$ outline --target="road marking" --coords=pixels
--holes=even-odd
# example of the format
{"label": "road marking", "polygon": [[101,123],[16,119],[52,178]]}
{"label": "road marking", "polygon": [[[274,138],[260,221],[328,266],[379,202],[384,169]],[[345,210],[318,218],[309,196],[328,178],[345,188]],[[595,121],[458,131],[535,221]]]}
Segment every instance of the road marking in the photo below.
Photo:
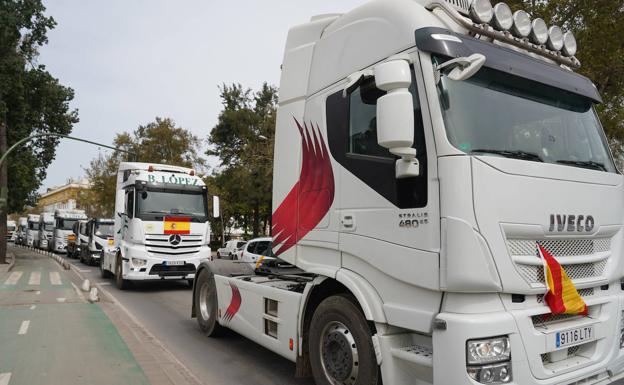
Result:
{"label": "road marking", "polygon": [[0,385],[8,385],[11,378],[11,373],[0,373]]}
{"label": "road marking", "polygon": [[111,285],[111,283],[106,281],[102,281],[104,282],[98,282],[95,284],[100,285]]}
{"label": "road marking", "polygon": [[80,289],[72,282],[71,283],[71,284],[75,290],[77,294],[82,301],[86,301],[86,300]]}
{"label": "road marking", "polygon": [[56,301],[61,303],[66,301],[66,298],[62,297],[61,298],[57,298]]}
{"label": "road marking", "polygon": [[4,284],[7,285],[16,285],[23,273],[20,271],[14,271],[16,272],[12,272],[5,282]]}
{"label": "road marking", "polygon": [[27,333],[30,321],[28,320],[24,320],[26,321],[22,321],[20,328],[18,332],[18,335],[23,335]]}
{"label": "road marking", "polygon": [[36,295],[40,295],[41,293],[41,291],[36,291],[35,293]]}
{"label": "road marking", "polygon": [[31,305],[30,310],[34,310],[36,307],[36,305]]}
{"label": "road marking", "polygon": [[39,272],[32,272],[30,275],[29,281],[28,284],[31,285],[40,285],[41,275],[41,273]]}
{"label": "road marking", "polygon": [[52,285],[61,285],[61,280],[59,272],[53,271],[54,272],[50,272],[49,275],[50,281]]}

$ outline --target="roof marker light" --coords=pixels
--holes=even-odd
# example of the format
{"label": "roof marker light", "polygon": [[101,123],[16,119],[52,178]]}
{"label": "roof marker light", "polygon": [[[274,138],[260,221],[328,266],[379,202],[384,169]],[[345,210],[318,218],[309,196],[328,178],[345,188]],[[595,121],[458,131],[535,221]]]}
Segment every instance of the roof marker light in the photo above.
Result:
{"label": "roof marker light", "polygon": [[494,16],[494,24],[495,28],[502,31],[506,31],[510,29],[513,25],[513,15],[511,9],[506,3],[502,3],[502,2],[495,5],[493,10]]}
{"label": "roof marker light", "polygon": [[551,26],[548,30],[548,35],[549,35],[547,44],[549,48],[553,50],[558,51],[562,49],[564,44],[563,36],[563,32],[561,28],[557,26]]}
{"label": "roof marker light", "polygon": [[512,30],[513,34],[517,37],[524,38],[529,36],[532,29],[530,16],[527,12],[522,10],[517,10],[513,15],[513,25]]}
{"label": "roof marker light", "polygon": [[148,168],[148,172],[153,172],[154,170],[154,169],[153,165],[149,165]]}
{"label": "roof marker light", "polygon": [[195,174],[195,170],[190,170],[189,174],[190,176],[194,176]]}
{"label": "roof marker light", "polygon": [[563,51],[564,55],[569,56],[573,56],[576,54],[577,50],[577,43],[575,38],[572,32],[568,31],[569,32],[564,33],[563,38],[564,43],[563,47]]}
{"label": "roof marker light", "polygon": [[493,15],[493,9],[490,0],[474,0],[470,7],[470,15],[473,21],[480,24],[485,24],[489,23],[492,19]]}
{"label": "roof marker light", "polygon": [[532,21],[532,29],[530,34],[530,38],[533,43],[541,45],[545,44],[548,40],[548,28],[544,20],[540,18],[537,18]]}

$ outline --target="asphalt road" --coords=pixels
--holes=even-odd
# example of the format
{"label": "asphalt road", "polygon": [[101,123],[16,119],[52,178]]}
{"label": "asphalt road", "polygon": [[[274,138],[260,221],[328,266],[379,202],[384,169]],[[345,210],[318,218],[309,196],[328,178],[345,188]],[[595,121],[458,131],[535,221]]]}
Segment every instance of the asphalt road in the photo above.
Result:
{"label": "asphalt road", "polygon": [[218,338],[209,338],[200,332],[195,319],[191,319],[190,315],[192,299],[192,292],[186,281],[161,281],[134,283],[132,288],[122,291],[118,290],[111,279],[101,279],[98,267],[85,265],[77,260],[68,260],[87,278],[92,282],[97,283],[133,314],[135,318],[163,343],[196,377],[208,385],[275,385],[314,385],[313,379],[298,379],[294,377],[295,365],[291,362],[233,332]]}

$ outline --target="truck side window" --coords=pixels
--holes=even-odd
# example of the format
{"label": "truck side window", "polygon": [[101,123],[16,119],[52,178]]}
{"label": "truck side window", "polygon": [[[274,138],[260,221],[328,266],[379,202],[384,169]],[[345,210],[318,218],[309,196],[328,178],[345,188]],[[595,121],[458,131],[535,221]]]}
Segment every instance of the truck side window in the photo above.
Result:
{"label": "truck side window", "polygon": [[423,121],[415,78],[412,70],[412,83],[410,87],[414,102],[414,146],[420,166],[420,176],[412,178],[395,179],[395,163],[396,157],[377,144],[376,125],[376,108],[377,100],[386,93],[376,88],[372,77],[363,81],[348,97],[343,97],[342,90],[328,96],[326,101],[327,135],[331,154],[337,162],[359,179],[398,208],[419,208],[427,206],[427,159]]}
{"label": "truck side window", "polygon": [[126,213],[128,217],[130,219],[134,217],[134,191],[133,189],[129,189],[126,193]]}

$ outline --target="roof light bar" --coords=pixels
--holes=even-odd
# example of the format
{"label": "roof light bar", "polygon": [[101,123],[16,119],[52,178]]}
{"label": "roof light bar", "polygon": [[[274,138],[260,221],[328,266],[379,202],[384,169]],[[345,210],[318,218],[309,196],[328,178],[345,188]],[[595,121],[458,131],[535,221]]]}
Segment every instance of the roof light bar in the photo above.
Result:
{"label": "roof light bar", "polygon": [[430,0],[426,8],[430,10],[440,8],[457,23],[475,35],[488,37],[525,50],[551,60],[559,64],[575,69],[580,68],[580,63],[574,56],[577,51],[576,41],[572,33],[568,32],[564,33],[559,26],[548,27],[542,18],[537,18],[531,21],[530,15],[525,11],[520,10],[513,13],[508,5],[501,2],[492,7],[490,0],[473,0],[469,10],[470,20],[462,15],[445,0]]}

